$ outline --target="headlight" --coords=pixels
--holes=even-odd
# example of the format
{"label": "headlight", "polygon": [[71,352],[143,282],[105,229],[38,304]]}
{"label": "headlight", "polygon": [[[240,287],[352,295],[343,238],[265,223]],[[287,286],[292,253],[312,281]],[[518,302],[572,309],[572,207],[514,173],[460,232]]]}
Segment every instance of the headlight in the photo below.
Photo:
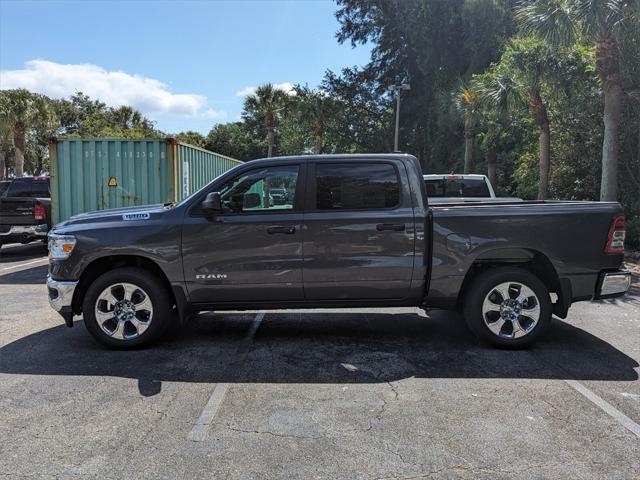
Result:
{"label": "headlight", "polygon": [[49,259],[65,259],[69,257],[76,245],[76,237],[69,235],[59,235],[50,233],[48,236],[48,243]]}

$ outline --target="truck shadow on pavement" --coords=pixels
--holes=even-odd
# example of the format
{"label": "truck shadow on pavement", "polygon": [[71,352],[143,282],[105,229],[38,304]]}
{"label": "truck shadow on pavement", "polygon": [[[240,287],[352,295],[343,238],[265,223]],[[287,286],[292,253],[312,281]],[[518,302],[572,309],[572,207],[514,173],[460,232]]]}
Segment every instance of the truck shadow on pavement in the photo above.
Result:
{"label": "truck shadow on pavement", "polygon": [[5,245],[0,248],[0,264],[10,262],[14,262],[33,259],[40,257],[46,257],[47,253],[47,245],[39,241],[26,244],[15,244]]}
{"label": "truck shadow on pavement", "polygon": [[45,284],[48,270],[48,265],[41,265],[38,266],[0,275],[0,285],[37,285],[35,284],[43,285]]}
{"label": "truck shadow on pavement", "polygon": [[429,318],[410,313],[399,314],[354,312],[336,313],[294,312],[290,313],[268,312],[253,338],[246,337],[253,326],[254,314],[219,313],[199,315],[160,344],[148,349],[135,351],[109,351],[95,344],[79,321],[71,331],[61,325],[16,340],[0,349],[0,372],[8,374],[119,377],[137,379],[141,395],[149,396],[160,393],[162,381],[216,383],[371,383],[395,381],[411,377],[424,378],[489,378],[633,381],[638,379],[637,362],[605,341],[556,318],[548,336],[531,349],[520,351],[497,350],[480,344],[473,338],[458,315],[446,312],[433,312]]}

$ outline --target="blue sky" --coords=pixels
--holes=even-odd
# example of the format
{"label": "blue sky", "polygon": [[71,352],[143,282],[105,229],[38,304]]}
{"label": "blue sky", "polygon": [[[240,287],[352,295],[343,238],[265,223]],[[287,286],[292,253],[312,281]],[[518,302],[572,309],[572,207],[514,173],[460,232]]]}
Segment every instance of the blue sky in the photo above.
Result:
{"label": "blue sky", "polygon": [[67,96],[79,89],[110,104],[131,104],[156,121],[159,129],[173,133],[184,130],[195,130],[205,133],[216,123],[239,119],[244,94],[257,85],[267,82],[281,84],[284,90],[297,83],[317,86],[326,69],[338,70],[345,66],[362,65],[368,61],[370,48],[338,44],[334,36],[339,26],[334,16],[336,4],[328,0],[284,1],[136,1],[24,1],[0,0],[0,89],[23,87],[55,97]]}

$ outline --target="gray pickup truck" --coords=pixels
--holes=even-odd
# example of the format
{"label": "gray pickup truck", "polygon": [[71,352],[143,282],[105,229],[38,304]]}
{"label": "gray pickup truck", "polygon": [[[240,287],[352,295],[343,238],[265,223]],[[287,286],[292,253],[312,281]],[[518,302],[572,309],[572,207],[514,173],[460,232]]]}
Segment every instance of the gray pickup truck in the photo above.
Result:
{"label": "gray pickup truck", "polygon": [[[624,244],[624,217],[619,203],[543,201],[429,207],[420,165],[414,156],[395,154],[282,157],[252,161],[232,169],[180,203],[100,211],[78,215],[54,227],[49,236],[49,275],[47,281],[50,305],[72,326],[72,316],[82,314],[87,329],[99,342],[114,348],[134,348],[157,340],[172,322],[183,322],[193,312],[219,310],[348,307],[413,307],[462,310],[472,332],[495,346],[518,348],[529,345],[546,331],[554,314],[564,319],[572,302],[624,295],[630,284],[630,273],[621,270]],[[283,203],[269,201],[273,188],[295,192]]]}

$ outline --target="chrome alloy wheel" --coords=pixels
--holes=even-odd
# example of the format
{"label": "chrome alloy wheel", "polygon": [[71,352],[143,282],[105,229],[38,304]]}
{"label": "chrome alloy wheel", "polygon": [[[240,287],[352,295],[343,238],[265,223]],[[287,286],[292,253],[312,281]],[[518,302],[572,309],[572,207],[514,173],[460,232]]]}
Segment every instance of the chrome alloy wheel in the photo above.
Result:
{"label": "chrome alloy wheel", "polygon": [[482,307],[483,320],[490,331],[501,338],[512,339],[520,338],[531,332],[537,324],[540,317],[540,304],[538,298],[531,288],[519,282],[506,282],[493,287],[485,297]]}
{"label": "chrome alloy wheel", "polygon": [[130,283],[116,283],[104,289],[98,297],[95,304],[95,319],[101,330],[114,339],[123,340],[128,340],[139,337],[149,328],[153,317],[153,307],[149,296],[142,288]]}

